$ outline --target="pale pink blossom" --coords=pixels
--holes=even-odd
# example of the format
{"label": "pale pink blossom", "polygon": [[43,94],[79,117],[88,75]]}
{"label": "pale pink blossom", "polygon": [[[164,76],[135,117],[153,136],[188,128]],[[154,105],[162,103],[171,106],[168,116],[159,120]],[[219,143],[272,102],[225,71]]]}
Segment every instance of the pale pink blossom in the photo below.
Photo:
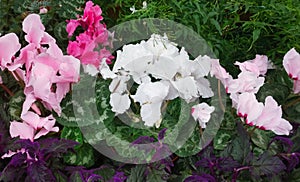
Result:
{"label": "pale pink blossom", "polygon": [[13,33],[10,33],[0,37],[0,67],[2,70],[8,67],[12,62],[13,57],[16,53],[21,47],[21,45],[17,36]]}
{"label": "pale pink blossom", "polygon": [[26,152],[27,151],[23,148],[19,150],[18,150],[15,152],[10,150],[5,154],[2,156],[1,157],[2,159],[7,158],[9,158],[18,153],[22,153],[22,154]]}
{"label": "pale pink blossom", "polygon": [[48,9],[44,7],[41,7],[39,13],[40,14],[46,14],[48,11]]}
{"label": "pale pink blossom", "polygon": [[231,79],[232,81],[232,76],[221,66],[218,59],[212,59],[211,62],[211,68],[210,72],[211,76],[215,76],[217,79],[221,81],[221,82],[224,86],[226,88],[228,87],[228,83]]}
{"label": "pale pink blossom", "polygon": [[300,93],[300,80],[294,80],[294,82],[293,89],[294,93]]}
{"label": "pale pink blossom", "polygon": [[255,96],[254,93],[242,93],[239,97],[237,107],[237,111],[239,116],[244,118],[245,119],[245,123],[259,128],[265,130],[270,130],[274,132],[275,134],[280,135],[289,135],[289,133],[292,129],[292,125],[286,120],[282,118],[282,111],[281,106],[278,106],[277,102],[270,96],[266,97],[265,102],[265,104],[262,103],[257,101]]}
{"label": "pale pink blossom", "polygon": [[270,130],[274,132],[275,134],[280,135],[289,135],[289,131],[293,130],[292,129],[292,125],[286,120],[282,118],[282,110],[280,105],[279,107],[277,103],[271,96],[267,96],[265,100],[265,105],[261,115],[257,118],[255,125],[262,129],[266,130]]}
{"label": "pale pink blossom", "polygon": [[264,83],[265,78],[263,77],[258,77],[255,73],[248,71],[242,71],[238,76],[238,78],[236,79],[232,79],[228,81],[227,93],[239,93],[250,92],[257,93],[259,89]]}
{"label": "pale pink blossom", "polygon": [[40,45],[40,43],[44,35],[45,29],[44,25],[42,23],[39,15],[35,14],[29,14],[24,20],[22,24],[23,28],[23,31],[28,35],[25,35],[25,39],[28,43],[32,43],[36,45]]}
{"label": "pale pink blossom", "polygon": [[23,122],[19,122],[15,121],[11,122],[10,129],[10,133],[11,137],[15,137],[19,136],[21,140],[22,139],[29,139],[32,141],[41,137],[45,135],[50,132],[58,132],[59,128],[58,127],[54,127],[55,123],[55,118],[51,115],[47,117],[41,117],[38,115],[30,111],[27,112],[27,113],[21,116]]}
{"label": "pale pink blossom", "polygon": [[201,104],[194,105],[192,108],[191,113],[193,117],[197,122],[197,119],[199,123],[201,127],[202,128],[206,128],[206,122],[207,124],[211,117],[211,113],[216,109],[212,106],[207,105],[209,104],[203,103],[199,103]]}
{"label": "pale pink blossom", "polygon": [[241,71],[249,71],[254,73],[258,76],[259,75],[265,75],[267,73],[268,65],[270,64],[268,60],[268,57],[264,55],[256,55],[255,59],[246,61],[242,63],[238,62],[235,63],[235,65],[238,65]]}
{"label": "pale pink blossom", "polygon": [[300,74],[300,54],[293,48],[286,53],[283,59],[283,65],[290,78],[292,78],[294,81],[294,85],[293,89],[294,93],[300,93],[300,80],[299,82]]}
{"label": "pale pink blossom", "polygon": [[298,52],[293,48],[286,53],[283,59],[283,65],[290,78],[295,79],[293,80],[298,80],[300,77],[300,56]]}

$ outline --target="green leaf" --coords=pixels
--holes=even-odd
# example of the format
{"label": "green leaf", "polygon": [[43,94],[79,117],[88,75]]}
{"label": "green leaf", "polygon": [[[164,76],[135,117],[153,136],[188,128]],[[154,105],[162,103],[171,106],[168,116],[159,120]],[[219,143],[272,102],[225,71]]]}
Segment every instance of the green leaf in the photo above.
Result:
{"label": "green leaf", "polygon": [[261,31],[260,29],[255,29],[252,33],[252,40],[251,45],[248,49],[247,51],[250,51],[252,48],[254,44],[258,39],[260,35]]}
{"label": "green leaf", "polygon": [[300,123],[300,96],[296,96],[291,96],[282,107],[284,112],[283,113],[285,114],[285,118],[286,118],[290,121],[291,121],[295,122]]}
{"label": "green leaf", "polygon": [[74,114],[73,107],[72,96],[69,94],[68,93],[64,99],[63,99],[61,103],[61,107],[62,111],[60,116],[57,115],[57,113],[53,111],[52,113],[55,118],[57,122],[64,126],[73,127],[78,126],[77,122],[79,118],[76,118]]}
{"label": "green leaf", "polygon": [[68,165],[84,166],[88,168],[94,165],[95,161],[94,156],[94,152],[93,147],[92,147],[88,144],[84,143],[82,146],[76,149],[75,148],[75,152],[69,152],[65,154],[63,158],[65,163],[70,164]]}
{"label": "green leaf", "polygon": [[229,133],[232,133],[225,130],[219,130],[213,141],[214,149],[218,150],[222,150],[227,147],[228,144],[231,139],[231,134]]}
{"label": "green leaf", "polygon": [[243,124],[238,124],[238,136],[232,141],[232,145],[231,156],[236,160],[242,164],[246,164],[247,158],[248,158],[251,151],[250,144],[250,139],[247,132],[245,130],[242,125]]}
{"label": "green leaf", "polygon": [[288,175],[288,177],[287,181],[296,182],[300,182],[300,168],[298,168],[294,170]]}
{"label": "green leaf", "polygon": [[268,96],[272,96],[279,104],[279,105],[283,104],[285,100],[286,100],[290,93],[290,89],[286,86],[279,83],[265,83],[260,89],[258,93],[257,92],[257,97],[260,102],[264,102],[266,97]]}
{"label": "green leaf", "polygon": [[154,168],[150,168],[150,170],[148,167],[149,172],[147,176],[147,182],[164,182],[167,180],[163,179],[163,178],[169,175],[167,173],[165,170],[158,170]]}
{"label": "green leaf", "polygon": [[81,144],[80,145],[76,145],[75,148],[76,149],[80,148],[82,146],[84,138],[83,140],[83,138],[82,134],[80,130],[80,128],[76,127],[64,127],[62,131],[61,132],[61,138],[72,140],[77,142]]}
{"label": "green leaf", "polygon": [[137,165],[133,168],[131,168],[131,170],[130,174],[127,179],[126,181],[129,182],[133,182],[146,181],[145,170],[146,172],[146,166],[144,165]]}
{"label": "green leaf", "polygon": [[251,140],[254,144],[262,149],[266,150],[269,143],[271,139],[271,136],[273,136],[273,132],[272,134],[271,132],[258,129],[254,130],[254,131],[251,136]]}
{"label": "green leaf", "polygon": [[24,91],[20,91],[18,92],[10,99],[9,103],[8,112],[12,120],[21,120],[20,116],[22,111],[23,102],[25,101],[25,96],[23,92]]}

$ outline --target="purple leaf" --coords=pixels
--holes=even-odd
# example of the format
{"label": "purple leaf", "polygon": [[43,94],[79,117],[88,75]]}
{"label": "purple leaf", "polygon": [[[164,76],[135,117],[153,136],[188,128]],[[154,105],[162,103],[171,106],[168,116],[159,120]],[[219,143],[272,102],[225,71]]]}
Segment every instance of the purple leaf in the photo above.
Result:
{"label": "purple leaf", "polygon": [[32,182],[43,182],[54,181],[56,180],[50,169],[47,167],[45,162],[40,160],[30,163],[27,169],[27,176],[25,180],[25,181]]}
{"label": "purple leaf", "polygon": [[158,135],[158,140],[160,141],[164,139],[167,128],[165,128],[161,130]]}
{"label": "purple leaf", "polygon": [[184,182],[216,182],[216,179],[212,176],[208,174],[202,174],[201,176],[199,175],[193,175],[185,179]]}
{"label": "purple leaf", "polygon": [[262,154],[258,160],[253,161],[252,167],[250,169],[251,174],[255,177],[264,176],[264,175],[267,176],[277,175],[282,171],[286,169],[286,167],[284,163],[278,158],[280,157],[272,156],[268,153],[266,152]]}
{"label": "purple leaf", "polygon": [[72,149],[77,145],[80,143],[71,140],[63,139],[51,138],[47,138],[49,139],[40,140],[39,142],[41,146],[42,152],[45,156],[49,154],[53,157],[60,156],[60,155],[65,153]]}
{"label": "purple leaf", "polygon": [[273,138],[268,145],[268,149],[272,143],[277,140],[278,141],[280,141],[283,145],[287,147],[287,150],[285,151],[290,152],[294,144],[293,143],[291,139],[285,137],[277,136]]}
{"label": "purple leaf", "polygon": [[236,168],[240,167],[241,165],[236,161],[232,158],[231,157],[227,157],[225,158],[218,158],[216,164],[217,162],[217,168],[221,171],[232,171]]}
{"label": "purple leaf", "polygon": [[113,177],[109,182],[124,182],[127,178],[124,173],[125,172],[119,172],[117,171],[115,175]]}

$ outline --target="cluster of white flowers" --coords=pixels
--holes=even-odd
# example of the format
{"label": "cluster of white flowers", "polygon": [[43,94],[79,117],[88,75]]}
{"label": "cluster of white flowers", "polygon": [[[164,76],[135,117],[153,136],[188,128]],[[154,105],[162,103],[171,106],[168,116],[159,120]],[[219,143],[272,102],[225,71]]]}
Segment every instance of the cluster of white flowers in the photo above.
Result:
{"label": "cluster of white flowers", "polygon": [[[209,74],[211,67],[211,58],[207,56],[199,56],[194,60],[190,60],[188,54],[184,48],[178,49],[175,43],[169,41],[166,35],[162,36],[153,34],[149,40],[134,44],[125,45],[122,50],[117,51],[116,61],[111,71],[104,61],[102,63],[100,72],[105,79],[109,78],[113,79],[108,89],[111,91],[110,102],[113,111],[117,114],[121,114],[125,112],[129,109],[132,100],[139,103],[141,107],[141,116],[146,126],[154,126],[155,123],[158,128],[161,121],[161,109],[162,105],[165,101],[172,100],[179,97],[188,102],[195,101],[198,97],[208,98],[213,96],[209,81],[204,77]],[[131,77],[135,83],[139,85],[135,95],[131,95],[128,90],[128,85]],[[214,110],[208,110],[209,114]],[[208,122],[207,118],[206,120],[200,122]]]}

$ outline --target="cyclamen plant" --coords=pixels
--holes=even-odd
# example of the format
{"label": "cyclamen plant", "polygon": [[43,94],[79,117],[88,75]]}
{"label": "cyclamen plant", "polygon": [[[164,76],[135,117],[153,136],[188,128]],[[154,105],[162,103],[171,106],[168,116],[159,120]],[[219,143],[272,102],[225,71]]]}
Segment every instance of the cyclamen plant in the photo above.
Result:
{"label": "cyclamen plant", "polygon": [[[290,122],[282,116],[283,112],[282,108],[272,96],[266,96],[264,103],[257,100],[258,91],[263,87],[269,69],[275,69],[266,55],[256,55],[255,59],[235,64],[241,71],[237,78],[233,78],[220,63],[218,59],[213,59],[205,55],[200,55],[192,61],[184,48],[180,48],[165,35],[154,34],[148,39],[136,44],[127,44],[116,52],[116,61],[109,50],[112,48],[114,35],[107,30],[103,20],[101,8],[88,0],[82,16],[67,21],[66,30],[70,39],[65,56],[53,37],[46,32],[39,15],[30,13],[24,20],[22,24],[27,45],[22,47],[16,34],[10,33],[0,37],[0,68],[13,76],[20,85],[25,96],[19,118],[11,121],[8,128],[4,121],[0,120],[0,153],[2,160],[8,160],[7,164],[0,173],[0,181],[18,181],[22,180],[31,181],[74,181],[79,179],[83,181],[120,181],[153,180],[156,175],[161,175],[160,181],[175,180],[181,175],[180,181],[213,181],[224,180],[224,176],[236,181],[241,174],[251,174],[255,180],[264,177],[271,177],[273,172],[277,174],[283,171],[291,172],[299,163],[300,152],[289,138],[281,137],[274,135],[289,135],[297,124]],[[147,128],[159,127],[164,124],[163,112],[169,103],[177,99],[181,99],[188,103],[196,101],[204,101],[191,107],[190,114],[199,125],[200,137],[203,130],[210,130],[209,123],[212,114],[217,109],[208,105],[213,93],[208,79],[209,75],[218,79],[223,85],[231,100],[232,110],[240,120],[236,121],[232,120],[236,125],[235,137],[220,154],[216,155],[211,143],[199,153],[189,158],[174,154],[159,161],[154,160],[164,153],[170,153],[168,146],[163,143],[168,128],[161,129],[157,137],[139,135],[137,139],[132,142],[132,146],[158,141],[158,145],[150,145],[155,148],[154,153],[147,151],[152,163],[144,165],[131,166],[129,172],[124,163],[116,169],[116,164],[99,166],[87,169],[82,166],[67,166],[62,160],[69,151],[76,153],[76,149],[86,144],[78,128],[74,127],[69,130],[70,135],[79,133],[78,142],[53,137],[57,136],[60,129],[69,127],[57,124],[51,112],[55,112],[59,117],[62,113],[61,103],[67,94],[71,92],[71,85],[80,82],[80,68],[81,64],[87,74],[94,76],[102,75],[101,79],[111,80],[109,87],[110,95],[109,102],[111,109],[117,116],[128,112],[133,104],[139,103],[140,109],[139,113],[142,121]],[[283,65],[288,75],[294,81],[293,93],[300,94],[299,70],[300,54],[293,48],[283,56]],[[273,131],[270,135],[275,136],[266,146],[262,146],[265,150],[256,154],[250,143],[261,144],[253,141],[252,136],[262,134],[263,130]],[[191,167],[183,174],[174,167],[182,165]],[[1,76],[0,83],[12,97],[14,95],[3,84]],[[134,83],[137,87],[133,95],[129,87]],[[83,31],[77,35],[77,27],[81,27]],[[44,8],[40,13],[47,13]],[[246,132],[253,127],[250,133]],[[199,136],[194,133],[192,137]],[[75,35],[75,40],[70,38]],[[298,140],[296,135],[293,139]],[[141,121],[137,119],[132,122]],[[109,177],[104,176],[109,173]]]}

